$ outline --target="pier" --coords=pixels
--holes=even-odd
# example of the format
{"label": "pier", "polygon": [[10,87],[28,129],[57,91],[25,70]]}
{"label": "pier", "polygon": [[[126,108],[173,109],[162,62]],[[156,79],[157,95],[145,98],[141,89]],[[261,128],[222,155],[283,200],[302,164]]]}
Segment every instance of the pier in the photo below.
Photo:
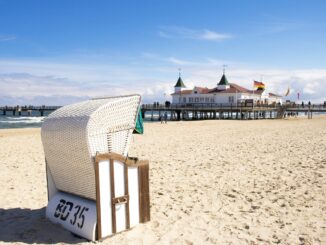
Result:
{"label": "pier", "polygon": [[278,105],[255,105],[251,104],[251,105],[241,103],[237,104],[198,104],[172,105],[142,104],[142,118],[148,118],[148,113],[151,121],[158,120],[167,112],[169,115],[168,120],[194,120],[217,119],[236,119],[240,120],[253,119],[281,119],[290,115],[298,115],[298,113],[304,113],[308,115],[308,119],[311,119],[314,112],[326,112],[326,105],[308,105],[304,106],[292,104]]}
{"label": "pier", "polygon": [[[194,120],[217,119],[235,119],[239,120],[258,119],[281,119],[287,116],[294,115],[298,115],[298,113],[305,113],[308,119],[312,119],[313,113],[326,113],[326,105],[324,104],[301,105],[295,104],[273,105],[256,105],[240,103],[236,104],[203,104],[200,103],[196,104],[177,105],[149,104],[144,104],[141,106],[142,112],[142,117],[153,121],[158,120],[162,117],[166,111],[168,114],[168,120]],[[38,116],[45,116],[62,106],[0,106],[0,115],[7,116],[5,115],[20,116],[29,116],[33,115]]]}
{"label": "pier", "polygon": [[[50,113],[59,108],[61,107],[59,106],[43,106],[45,105],[41,106],[4,106],[0,107],[0,109],[1,115],[5,116],[9,113],[14,116],[22,116],[24,111],[24,114],[27,116],[35,115],[35,112],[37,112],[37,115],[40,116],[44,116],[47,114],[45,113]],[[33,113],[34,111],[34,115]]]}

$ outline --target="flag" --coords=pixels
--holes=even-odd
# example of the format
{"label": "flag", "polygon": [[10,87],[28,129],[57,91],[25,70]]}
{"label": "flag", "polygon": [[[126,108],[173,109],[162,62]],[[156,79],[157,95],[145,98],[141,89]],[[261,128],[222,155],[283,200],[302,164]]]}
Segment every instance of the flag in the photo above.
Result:
{"label": "flag", "polygon": [[297,92],[297,97],[298,101],[300,98],[300,94],[301,93]]}
{"label": "flag", "polygon": [[261,82],[255,81],[254,82],[254,87],[258,89],[265,89],[265,84]]}
{"label": "flag", "polygon": [[288,96],[290,93],[290,88],[288,86],[287,92],[286,90],[285,96]]}

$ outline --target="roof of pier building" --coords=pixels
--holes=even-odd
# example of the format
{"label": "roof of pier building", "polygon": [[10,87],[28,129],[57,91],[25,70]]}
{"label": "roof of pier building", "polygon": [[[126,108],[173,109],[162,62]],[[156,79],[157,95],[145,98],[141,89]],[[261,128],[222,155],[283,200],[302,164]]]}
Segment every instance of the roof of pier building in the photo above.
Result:
{"label": "roof of pier building", "polygon": [[[206,87],[200,87],[196,86],[192,89],[188,89],[172,93],[171,95],[177,95],[198,94],[220,94],[226,93],[230,94],[235,93],[244,93],[251,94],[260,95],[265,91],[260,89],[256,90],[250,90],[239,85],[234,83],[229,83],[225,75],[226,74],[223,74],[218,85],[228,85],[230,86],[225,89],[219,89],[218,86],[210,89]],[[175,87],[185,87],[185,86],[180,76]],[[269,96],[276,97],[282,97],[282,96],[272,93],[268,93]]]}

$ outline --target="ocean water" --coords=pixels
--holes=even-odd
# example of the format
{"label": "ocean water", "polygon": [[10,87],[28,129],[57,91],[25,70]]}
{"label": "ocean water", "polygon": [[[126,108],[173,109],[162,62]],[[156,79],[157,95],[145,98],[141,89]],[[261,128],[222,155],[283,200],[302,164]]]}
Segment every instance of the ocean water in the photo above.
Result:
{"label": "ocean water", "polygon": [[36,128],[41,127],[41,125],[45,117],[35,116],[0,116],[0,129],[17,128]]}

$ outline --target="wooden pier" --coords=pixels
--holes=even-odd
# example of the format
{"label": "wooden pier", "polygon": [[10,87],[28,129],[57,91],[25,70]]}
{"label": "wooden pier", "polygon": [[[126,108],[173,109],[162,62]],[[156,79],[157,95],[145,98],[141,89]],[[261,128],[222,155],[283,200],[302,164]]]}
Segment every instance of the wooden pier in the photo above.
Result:
{"label": "wooden pier", "polygon": [[312,119],[312,112],[326,112],[326,105],[309,105],[311,106],[291,105],[250,105],[238,104],[206,104],[172,105],[169,106],[153,104],[142,104],[142,117],[144,118],[149,115],[151,120],[159,120],[163,117],[165,113],[169,113],[168,120],[194,120],[217,119],[236,119],[240,120],[253,119],[281,119],[289,115],[296,115],[300,112],[304,112],[308,115],[308,119]]}
{"label": "wooden pier", "polygon": [[[290,115],[298,115],[298,113],[305,113],[310,120],[314,113],[321,112],[326,114],[326,105],[324,104],[305,105],[305,106],[293,104],[275,105],[246,105],[242,103],[236,104],[201,104],[174,105],[164,106],[166,105],[148,104],[142,104],[142,118],[148,118],[148,113],[151,120],[159,120],[167,111],[168,115],[168,120],[194,120],[217,119],[236,119],[240,120],[253,119],[281,119]],[[36,115],[41,116],[45,116],[48,114],[61,107],[62,106],[0,106],[0,115],[6,115],[21,116],[24,114],[27,116]]]}
{"label": "wooden pier", "polygon": [[61,107],[59,106],[13,106],[2,106],[4,107],[0,107],[1,115],[5,115],[4,116],[8,115],[8,111],[11,115],[16,116],[22,116],[22,113],[25,112],[24,114],[27,116],[35,115],[35,113],[33,115],[33,112],[39,112],[36,114],[40,116],[45,116],[47,111],[49,113]]}

